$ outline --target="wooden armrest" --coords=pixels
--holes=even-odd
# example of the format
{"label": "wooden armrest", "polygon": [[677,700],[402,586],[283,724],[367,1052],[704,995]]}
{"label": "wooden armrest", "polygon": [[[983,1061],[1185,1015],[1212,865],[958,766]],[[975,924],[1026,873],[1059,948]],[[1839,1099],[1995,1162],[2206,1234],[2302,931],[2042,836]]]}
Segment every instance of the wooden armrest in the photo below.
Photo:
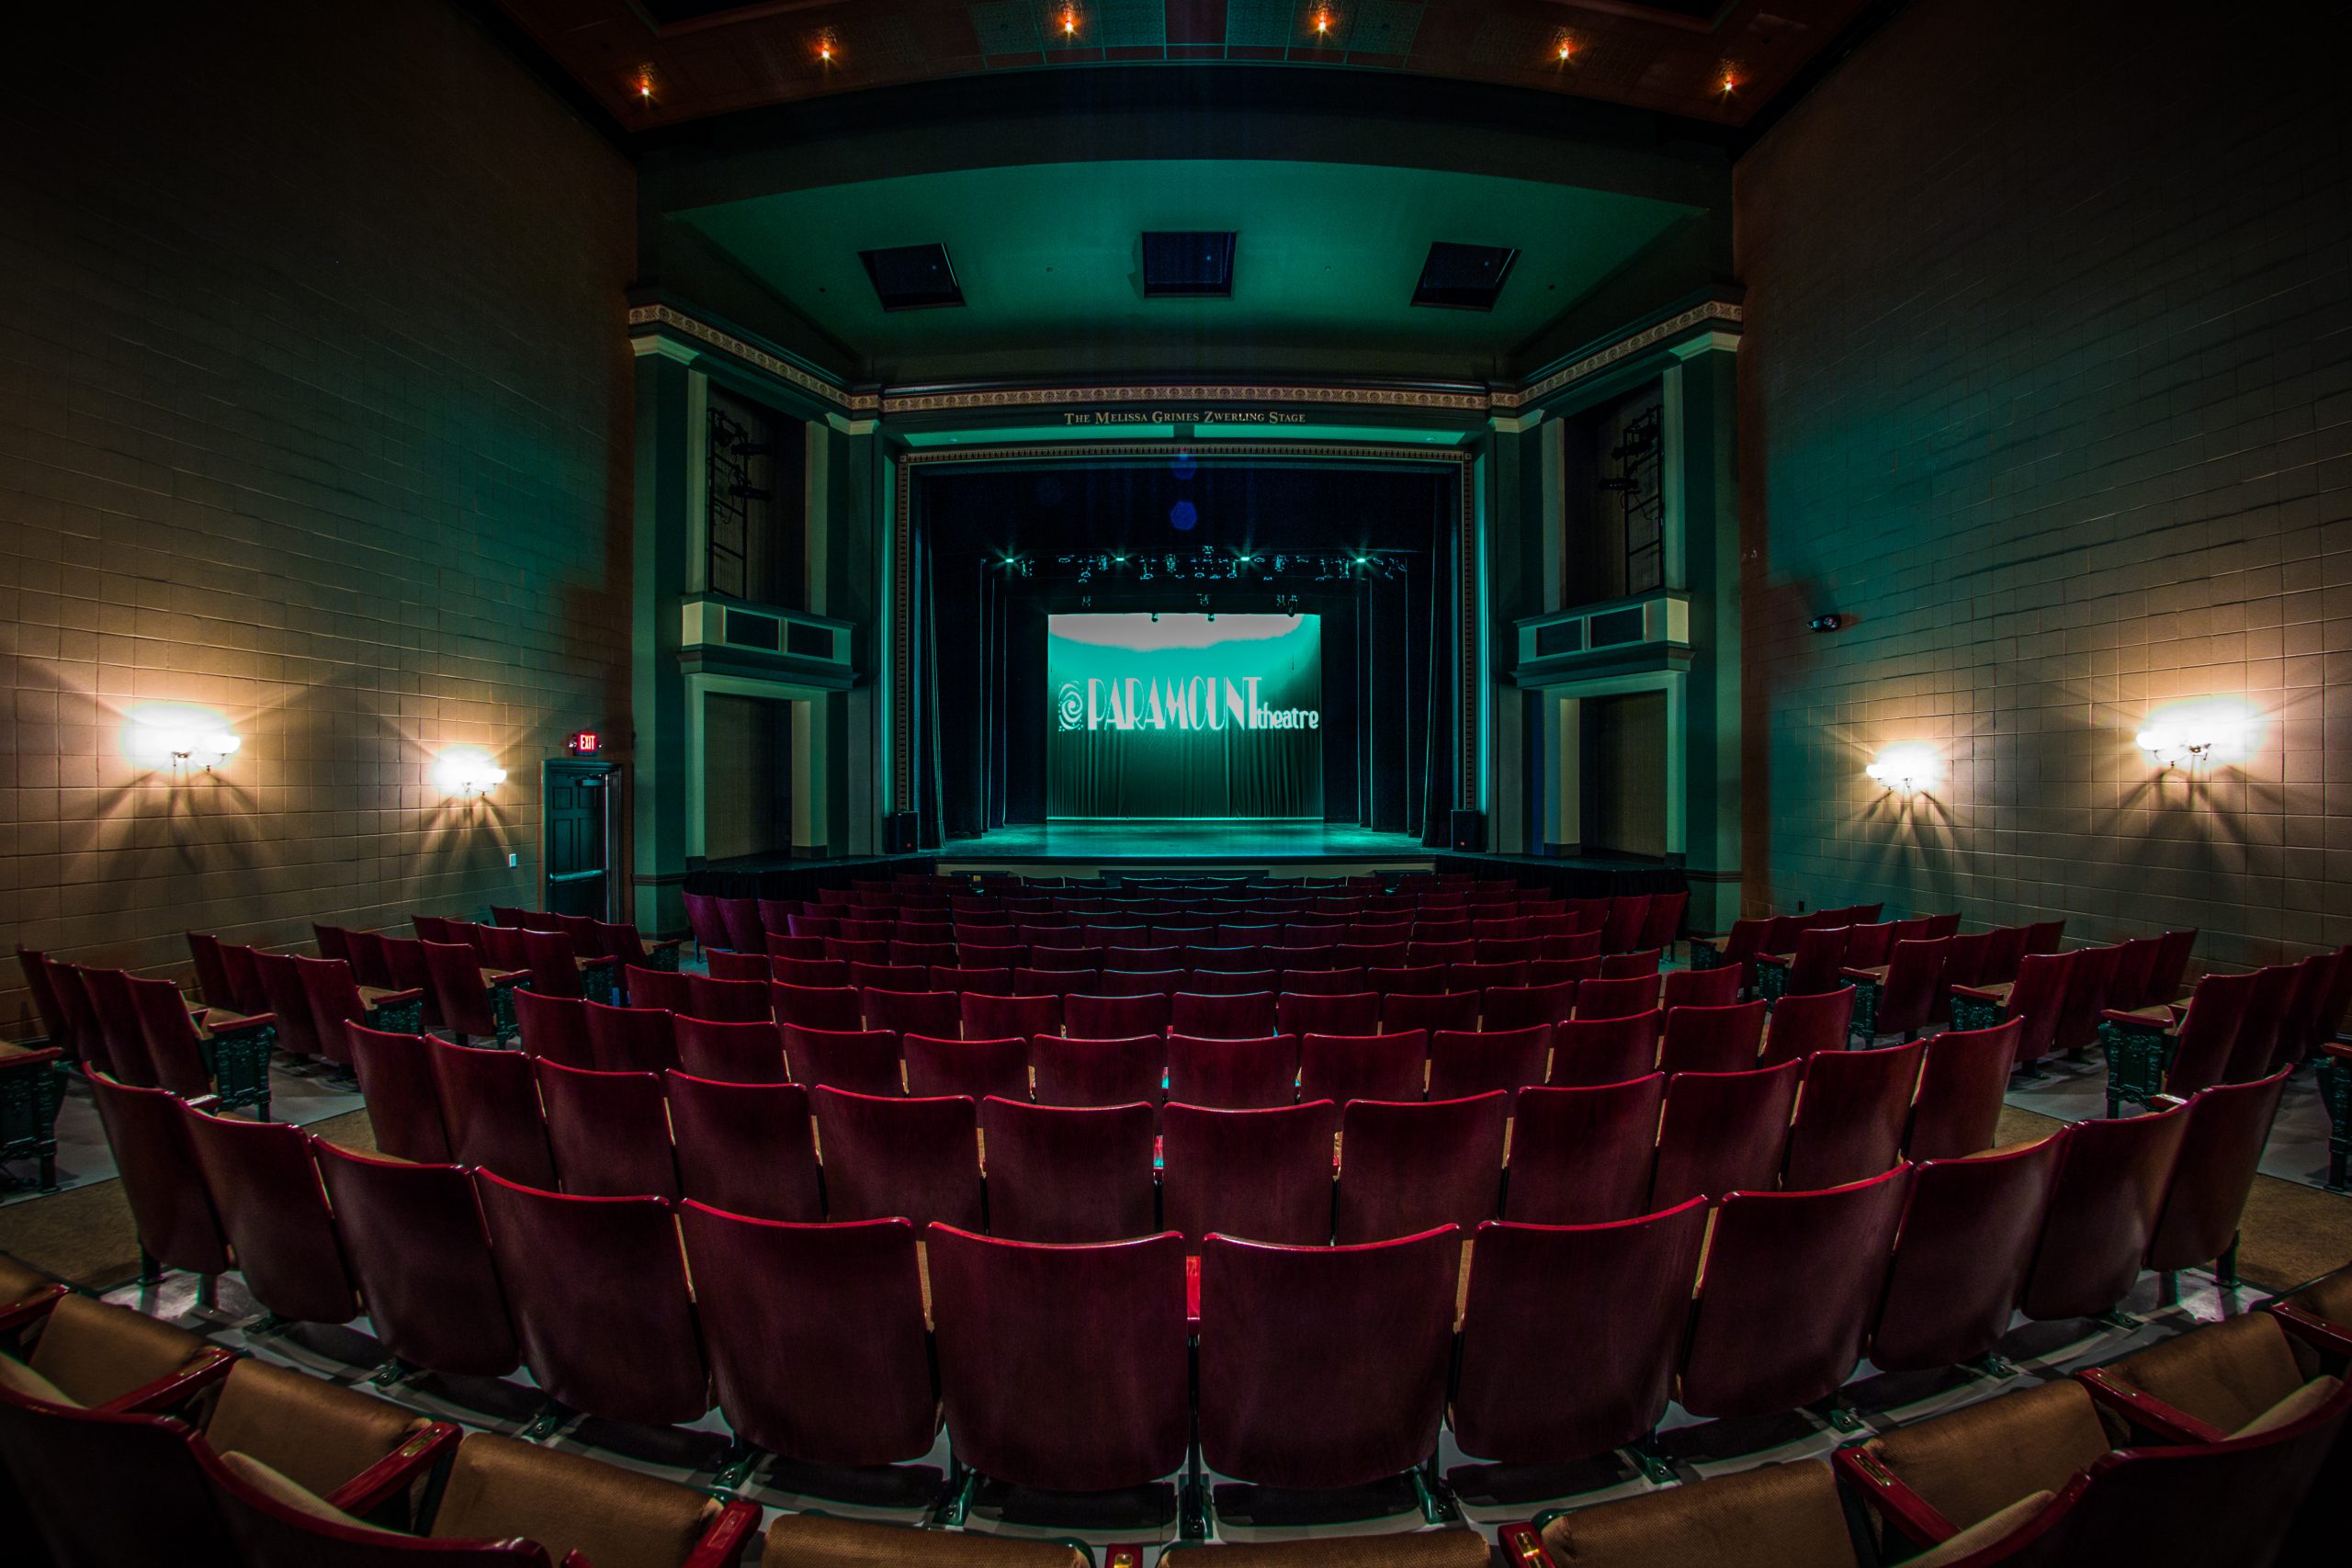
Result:
{"label": "wooden armrest", "polygon": [[528,968],[505,971],[485,971],[485,984],[492,987],[517,984],[527,980],[531,976]]}
{"label": "wooden armrest", "polygon": [[184,1102],[189,1109],[209,1112],[217,1110],[220,1098],[216,1094],[206,1094],[188,1098]]}
{"label": "wooden armrest", "polygon": [[379,991],[368,1004],[371,1010],[387,1006],[402,1004],[420,998],[424,993],[421,987],[413,987],[404,989]]}
{"label": "wooden armrest", "polygon": [[408,1488],[418,1476],[454,1450],[462,1434],[460,1428],[450,1423],[431,1422],[385,1456],[331,1493],[325,1501],[345,1513],[363,1518]]}
{"label": "wooden armrest", "polygon": [[216,1013],[206,1017],[202,1025],[205,1032],[214,1039],[238,1036],[256,1032],[262,1028],[275,1028],[274,1011],[249,1015],[233,1015],[224,1018]]}
{"label": "wooden armrest", "polygon": [[2298,1305],[2290,1298],[2264,1303],[2263,1309],[2275,1314],[2284,1327],[2322,1351],[2352,1359],[2352,1331],[2319,1317]]}
{"label": "wooden armrest", "polygon": [[762,1518],[763,1511],[757,1506],[741,1500],[729,1502],[682,1564],[680,1568],[730,1568],[739,1562]]}
{"label": "wooden armrest", "polygon": [[1958,1533],[1958,1527],[1868,1452],[1866,1439],[1836,1450],[1831,1456],[1834,1472],[1842,1483],[1877,1514],[1891,1531],[1917,1547],[1932,1546]]}
{"label": "wooden armrest", "polygon": [[2143,1009],[2133,1010],[2108,1009],[2103,1010],[2101,1016],[2103,1021],[2131,1027],[2154,1027],[2169,1031],[2174,1021],[2168,1012],[2162,1018],[2154,1015],[2154,1010]]}
{"label": "wooden armrest", "polygon": [[2095,1368],[2076,1372],[2076,1380],[2084,1384],[2097,1403],[2120,1415],[2135,1428],[2165,1442],[2207,1444],[2225,1441],[2230,1434],[2141,1391],[2132,1389],[2113,1379],[2104,1369]]}
{"label": "wooden armrest", "polygon": [[686,939],[680,937],[641,939],[641,945],[650,953],[655,950],[673,950],[683,945]]}
{"label": "wooden armrest", "polygon": [[1951,994],[1955,997],[1963,997],[1973,999],[2006,1004],[2009,988],[2005,985],[1984,987],[1954,985],[1949,987]]}
{"label": "wooden armrest", "polygon": [[1555,1560],[1550,1557],[1539,1529],[1532,1523],[1503,1524],[1498,1529],[1498,1539],[1505,1562],[1529,1568],[1555,1568]]}
{"label": "wooden armrest", "polygon": [[95,1408],[118,1414],[155,1414],[179,1407],[226,1379],[238,1359],[232,1352],[216,1347],[206,1349],[173,1373],[129,1391]]}

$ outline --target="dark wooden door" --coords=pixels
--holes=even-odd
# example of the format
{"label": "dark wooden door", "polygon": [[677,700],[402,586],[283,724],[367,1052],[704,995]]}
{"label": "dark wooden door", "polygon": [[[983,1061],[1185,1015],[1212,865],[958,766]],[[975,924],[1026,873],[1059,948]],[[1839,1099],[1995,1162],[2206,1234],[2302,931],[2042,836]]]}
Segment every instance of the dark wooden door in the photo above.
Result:
{"label": "dark wooden door", "polygon": [[621,778],[617,764],[572,761],[547,761],[543,784],[543,849],[546,870],[545,908],[556,913],[590,915],[601,919],[612,919],[615,901],[611,884],[613,824],[617,820]]}

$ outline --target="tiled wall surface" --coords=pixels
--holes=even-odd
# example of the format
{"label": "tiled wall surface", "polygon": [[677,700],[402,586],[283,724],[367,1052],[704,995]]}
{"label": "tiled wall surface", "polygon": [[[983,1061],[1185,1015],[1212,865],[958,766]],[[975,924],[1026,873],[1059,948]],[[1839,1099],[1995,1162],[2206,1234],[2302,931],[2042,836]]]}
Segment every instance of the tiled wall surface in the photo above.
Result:
{"label": "tiled wall surface", "polygon": [[[1747,605],[1747,868],[1750,911],[1884,897],[1894,911],[1958,908],[1976,920],[2068,918],[2070,938],[2103,938],[2184,923],[2203,928],[2199,961],[2238,966],[2352,940],[2352,146],[2342,102],[2345,28],[2336,6],[2290,7],[2235,19],[2186,5],[1922,0],[1899,15],[1741,163],[1736,187],[1747,327],[1740,358]],[[2260,724],[2244,764],[2159,777],[2132,738],[2168,702],[2241,698]],[[1930,796],[1902,806],[1862,775],[1882,746],[1930,740],[1945,772]],[[1809,633],[1807,617],[1830,611],[1849,619],[1836,635]]]}
{"label": "tiled wall surface", "polygon": [[[187,927],[289,945],[318,920],[374,924],[537,897],[537,766],[574,727],[627,734],[629,359],[619,324],[632,257],[633,178],[628,166],[452,6],[329,7],[273,0],[243,6],[78,10],[88,21],[51,25],[0,119],[0,1034],[29,1032],[14,947],[185,975]],[[122,728],[142,704],[206,704],[244,739],[227,766],[181,785],[125,759]],[[484,806],[447,805],[427,779],[430,759],[458,743],[491,750],[510,779]]]}

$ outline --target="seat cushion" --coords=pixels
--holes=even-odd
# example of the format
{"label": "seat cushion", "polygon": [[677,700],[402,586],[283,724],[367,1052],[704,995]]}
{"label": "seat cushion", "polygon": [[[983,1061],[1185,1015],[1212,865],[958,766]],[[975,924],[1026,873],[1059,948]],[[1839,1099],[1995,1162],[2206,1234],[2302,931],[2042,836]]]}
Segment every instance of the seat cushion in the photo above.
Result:
{"label": "seat cushion", "polygon": [[1091,1560],[1083,1552],[1062,1542],[992,1537],[970,1532],[911,1529],[902,1526],[858,1522],[819,1514],[780,1515],[766,1532],[762,1568],[892,1568],[902,1563],[917,1568],[1082,1568]]}
{"label": "seat cushion", "polygon": [[694,1490],[597,1460],[556,1451],[504,1437],[480,1432],[468,1435],[459,1446],[429,1533],[437,1540],[492,1540],[520,1537],[538,1541],[556,1562],[577,1549],[601,1568],[677,1568],[720,1511],[719,1503]]}
{"label": "seat cushion", "polygon": [[232,1369],[204,1434],[217,1453],[241,1452],[322,1497],[329,1495],[377,1462],[428,1422],[413,1411],[317,1378],[246,1358]]}
{"label": "seat cushion", "polygon": [[97,1405],[174,1373],[209,1348],[202,1338],[129,1309],[107,1305],[85,1297],[71,1296],[61,1299],[51,1310],[29,1357],[29,1365],[82,1405]]}
{"label": "seat cushion", "polygon": [[2069,1379],[2009,1393],[1885,1434],[1868,1444],[1871,1454],[1960,1529],[1984,1520],[2035,1491],[2060,1492],[2071,1478],[2110,1450],[2112,1440],[2087,1391]]}
{"label": "seat cushion", "polygon": [[0,1389],[17,1396],[62,1405],[78,1405],[80,1402],[74,1400],[26,1363],[7,1355],[0,1355]]}
{"label": "seat cushion", "polygon": [[2296,1391],[2310,1374],[2298,1361],[2289,1336],[2274,1314],[2256,1312],[2192,1331],[2108,1365],[2105,1373],[2222,1431],[2234,1432]]}
{"label": "seat cushion", "polygon": [[1808,1461],[1759,1467],[1565,1515],[1544,1526],[1543,1540],[1556,1562],[1610,1568],[1838,1568],[1857,1561],[1828,1465]]}
{"label": "seat cushion", "polygon": [[2030,1494],[1905,1562],[1904,1568],[1942,1568],[1946,1564],[1956,1562],[2006,1538],[2036,1517],[2053,1498],[2053,1494],[2043,1489]]}
{"label": "seat cushion", "polygon": [[2306,1382],[2252,1420],[2231,1432],[2233,1438],[2252,1438],[2291,1424],[2316,1410],[2332,1399],[2343,1385],[2341,1380],[2332,1376],[2322,1376]]}
{"label": "seat cushion", "polygon": [[232,1451],[220,1455],[222,1465],[256,1492],[308,1517],[372,1534],[397,1536],[399,1532],[386,1530],[348,1515],[269,1466],[243,1453]]}

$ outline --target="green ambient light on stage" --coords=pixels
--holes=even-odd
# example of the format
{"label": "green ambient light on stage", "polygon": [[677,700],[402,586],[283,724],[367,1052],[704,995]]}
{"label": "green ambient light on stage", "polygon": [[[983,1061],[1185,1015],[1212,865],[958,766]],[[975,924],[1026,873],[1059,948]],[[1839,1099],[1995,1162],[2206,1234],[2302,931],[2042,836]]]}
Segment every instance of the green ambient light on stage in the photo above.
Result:
{"label": "green ambient light on stage", "polygon": [[1132,614],[1050,615],[1047,646],[1047,808],[1051,817],[1319,817],[1321,813],[1320,621],[1317,615],[1164,614],[1157,616]]}

